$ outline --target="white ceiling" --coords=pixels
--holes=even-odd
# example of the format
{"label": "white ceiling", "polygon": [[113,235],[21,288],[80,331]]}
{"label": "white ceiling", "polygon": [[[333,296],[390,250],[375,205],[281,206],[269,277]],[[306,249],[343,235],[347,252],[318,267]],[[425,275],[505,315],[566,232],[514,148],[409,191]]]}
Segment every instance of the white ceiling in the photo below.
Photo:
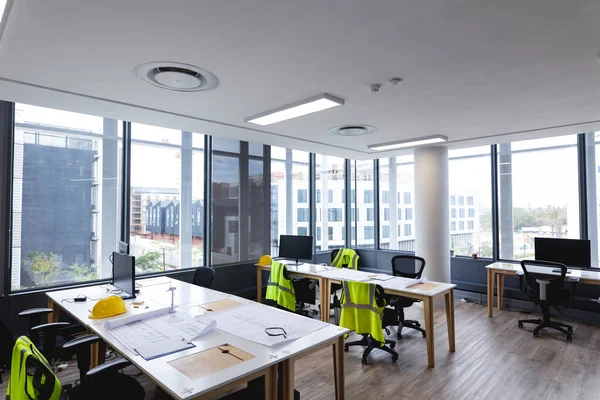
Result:
{"label": "white ceiling", "polygon": [[[397,154],[392,152],[372,153],[366,145],[440,134],[447,136],[453,147],[458,147],[600,129],[600,64],[596,58],[600,49],[600,2],[596,0],[500,0],[368,0],[224,0],[216,1],[103,0],[17,0],[12,4],[0,42],[0,98],[110,117],[358,159]],[[167,92],[139,81],[132,70],[141,63],[166,60],[198,65],[216,74],[221,82],[217,90],[201,93]],[[243,118],[324,92],[345,99],[345,106],[264,127],[245,123]],[[341,139],[326,132],[333,126],[356,123],[373,125],[379,129],[373,135]],[[399,86],[384,85],[378,95],[368,92],[369,83],[383,83],[394,76],[406,80]]]}

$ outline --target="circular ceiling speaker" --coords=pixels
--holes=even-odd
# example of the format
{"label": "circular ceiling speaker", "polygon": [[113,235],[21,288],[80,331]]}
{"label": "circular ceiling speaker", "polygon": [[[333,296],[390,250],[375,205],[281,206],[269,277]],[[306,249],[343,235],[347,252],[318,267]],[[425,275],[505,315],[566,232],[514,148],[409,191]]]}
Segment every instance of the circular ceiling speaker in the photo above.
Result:
{"label": "circular ceiling speaker", "polygon": [[350,137],[355,136],[359,136],[369,134],[377,130],[375,127],[368,125],[362,125],[359,124],[355,125],[345,125],[336,127],[329,130],[329,132],[336,135]]}
{"label": "circular ceiling speaker", "polygon": [[139,79],[154,86],[173,91],[188,92],[206,91],[216,88],[219,83],[218,78],[210,72],[201,68],[187,64],[172,62],[152,62],[143,64],[135,68],[134,72]]}

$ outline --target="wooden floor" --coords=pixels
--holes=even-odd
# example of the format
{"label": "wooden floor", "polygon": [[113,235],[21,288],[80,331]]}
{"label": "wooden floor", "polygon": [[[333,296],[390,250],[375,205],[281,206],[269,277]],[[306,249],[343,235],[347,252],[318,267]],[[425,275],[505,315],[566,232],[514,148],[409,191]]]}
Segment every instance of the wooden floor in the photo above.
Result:
{"label": "wooden floor", "polygon": [[[600,399],[600,327],[572,322],[575,331],[572,343],[567,343],[563,335],[548,330],[542,331],[541,338],[533,338],[531,328],[519,329],[516,320],[530,317],[515,311],[496,311],[493,319],[488,319],[486,306],[456,301],[456,353],[449,353],[444,312],[436,312],[435,322],[436,368],[427,368],[425,341],[418,332],[406,333],[396,346],[400,357],[397,363],[392,363],[387,353],[374,350],[369,359],[369,365],[363,366],[361,362],[362,348],[354,347],[347,353],[345,369],[346,385],[346,400],[403,399]],[[331,350],[324,350],[298,361],[296,365],[296,388],[300,391],[302,399],[319,400],[330,400],[334,398]],[[67,370],[58,374],[62,382],[74,381],[77,370],[74,361]],[[155,399],[154,385],[148,378],[140,377],[140,381],[147,390],[149,400]],[[416,306],[407,310],[407,317],[422,320],[422,310]],[[7,376],[3,375],[5,384],[0,385],[0,398],[4,398]]]}

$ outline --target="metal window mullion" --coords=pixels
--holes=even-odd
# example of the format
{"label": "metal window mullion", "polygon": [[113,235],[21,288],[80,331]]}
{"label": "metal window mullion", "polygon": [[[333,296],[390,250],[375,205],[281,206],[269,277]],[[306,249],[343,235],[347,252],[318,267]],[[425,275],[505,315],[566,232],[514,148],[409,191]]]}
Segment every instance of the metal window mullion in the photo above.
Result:
{"label": "metal window mullion", "polygon": [[267,222],[263,229],[263,235],[262,235],[264,254],[270,254],[271,232],[271,224],[272,224],[270,208],[271,196],[271,148],[267,145],[263,145],[263,184],[264,206],[265,219]]}
{"label": "metal window mullion", "polygon": [[[5,171],[0,176],[0,190],[2,194],[0,198],[1,208],[4,212],[0,216],[0,224],[2,228],[0,231],[0,237],[3,236],[0,241],[0,253],[4,255],[4,263],[5,267],[0,275],[0,297],[4,297],[11,292],[12,262],[12,211],[14,155],[14,138],[15,104],[11,102],[0,101],[0,155],[2,162],[0,170]],[[1,302],[3,306],[0,315],[5,321],[8,320],[8,302]]]}
{"label": "metal window mullion", "polygon": [[588,215],[587,211],[588,207],[587,176],[587,160],[586,141],[585,134],[583,133],[577,136],[578,173],[579,213],[579,219],[580,239],[588,239],[589,237]]}
{"label": "metal window mullion", "polygon": [[[351,214],[351,189],[352,185],[351,178],[351,165],[352,161],[348,159],[345,159],[345,180],[344,178],[345,186],[344,201],[345,209],[344,223],[345,235],[345,247],[352,248],[352,238],[351,231],[352,233]],[[356,189],[356,179],[355,181],[355,191]],[[355,170],[355,177],[356,175],[356,168]],[[356,234],[356,239],[358,236]]]}
{"label": "metal window mullion", "polygon": [[491,145],[491,151],[490,155],[491,161],[491,178],[492,186],[491,191],[492,199],[492,236],[493,258],[494,260],[498,260],[500,255],[499,226],[499,197],[498,174],[498,160],[497,145]]}
{"label": "metal window mullion", "polygon": [[[313,239],[312,244],[312,253],[315,254],[316,246],[316,181],[316,158],[315,153],[309,153],[309,197],[310,201],[309,212],[309,217],[310,221],[309,226],[309,232]],[[326,233],[322,231],[322,237]]]}
{"label": "metal window mullion", "polygon": [[131,179],[131,122],[123,121],[123,143],[122,166],[121,208],[121,241],[129,243],[130,217],[130,191],[131,187],[130,183]]}
{"label": "metal window mullion", "polygon": [[212,262],[211,245],[211,219],[213,205],[212,198],[212,184],[213,180],[212,167],[213,154],[212,149],[212,136],[208,135],[205,135],[204,140],[204,171],[205,175],[204,184],[204,191],[203,224],[203,240],[204,266],[211,266]]}
{"label": "metal window mullion", "polygon": [[381,224],[380,205],[379,179],[379,160],[374,158],[373,163],[373,181],[374,203],[374,242],[373,249],[379,249],[380,245],[380,228]]}
{"label": "metal window mullion", "polygon": [[249,154],[249,144],[245,141],[240,141],[239,168],[240,187],[238,199],[239,215],[239,223],[238,227],[239,231],[239,239],[238,243],[239,247],[238,251],[239,257],[239,261],[248,261],[249,239],[250,234],[249,227],[250,208],[249,205]]}

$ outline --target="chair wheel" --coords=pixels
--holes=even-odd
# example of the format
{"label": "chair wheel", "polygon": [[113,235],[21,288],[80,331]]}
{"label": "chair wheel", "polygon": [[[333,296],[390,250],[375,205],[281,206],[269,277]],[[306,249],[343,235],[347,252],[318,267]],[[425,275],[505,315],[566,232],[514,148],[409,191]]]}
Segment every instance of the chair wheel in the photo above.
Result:
{"label": "chair wheel", "polygon": [[393,355],[395,356],[392,356],[392,362],[396,362],[398,360],[398,356],[397,355]]}
{"label": "chair wheel", "polygon": [[539,337],[539,332],[534,332],[533,335],[535,337]]}
{"label": "chair wheel", "polygon": [[422,337],[425,338],[426,338],[426,332],[422,332]]}
{"label": "chair wheel", "polygon": [[396,345],[395,341],[394,343],[390,343],[390,345],[389,345],[391,349],[394,349]]}
{"label": "chair wheel", "polygon": [[349,351],[349,347],[346,345],[344,345],[344,351],[347,352]]}
{"label": "chair wheel", "polygon": [[567,335],[567,337],[566,338],[568,342],[572,342],[572,336],[571,335]]}
{"label": "chair wheel", "polygon": [[363,358],[361,362],[363,366],[364,365],[368,365],[367,359],[365,358]]}
{"label": "chair wheel", "polygon": [[518,321],[518,326],[519,328],[523,328],[523,323],[519,322]]}
{"label": "chair wheel", "polygon": [[574,333],[573,332],[573,328],[570,327],[567,329],[570,334]]}

